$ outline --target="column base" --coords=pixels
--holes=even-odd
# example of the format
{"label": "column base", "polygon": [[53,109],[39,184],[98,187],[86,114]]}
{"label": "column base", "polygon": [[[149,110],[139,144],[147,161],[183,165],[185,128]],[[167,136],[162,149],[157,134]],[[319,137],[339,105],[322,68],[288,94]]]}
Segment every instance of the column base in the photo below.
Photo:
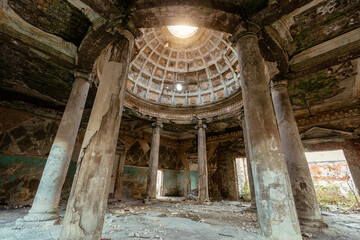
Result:
{"label": "column base", "polygon": [[39,222],[50,221],[54,220],[55,221],[59,219],[59,216],[57,212],[29,212],[28,215],[24,216],[23,218],[24,222]]}
{"label": "column base", "polygon": [[300,227],[302,232],[317,233],[318,233],[322,230],[320,229],[328,228],[327,222],[326,224],[323,219],[309,219],[299,218]]}
{"label": "column base", "polygon": [[159,201],[155,198],[146,198],[143,200],[144,204],[151,204],[156,203]]}
{"label": "column base", "polygon": [[257,209],[256,204],[251,204],[249,208],[248,207],[248,211],[253,212],[257,212]]}
{"label": "column base", "polygon": [[211,201],[208,199],[207,199],[200,201],[200,199],[198,199],[197,202],[201,204],[211,204]]}
{"label": "column base", "polygon": [[23,219],[25,218],[20,218],[16,220],[15,223],[17,226],[21,226],[25,225],[30,226],[51,226],[55,225],[59,223],[59,219],[48,220],[44,221],[27,221]]}

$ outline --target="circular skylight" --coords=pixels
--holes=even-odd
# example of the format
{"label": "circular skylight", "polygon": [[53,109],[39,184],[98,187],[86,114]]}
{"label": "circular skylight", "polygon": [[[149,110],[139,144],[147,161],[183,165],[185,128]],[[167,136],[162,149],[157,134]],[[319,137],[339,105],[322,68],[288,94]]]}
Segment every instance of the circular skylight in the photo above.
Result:
{"label": "circular skylight", "polygon": [[180,91],[182,90],[182,86],[179,82],[176,86],[176,88],[179,92]]}
{"label": "circular skylight", "polygon": [[190,37],[196,33],[198,29],[198,27],[191,26],[179,25],[176,25],[172,26],[167,26],[167,27],[171,34],[175,36],[175,37],[182,38],[186,38]]}

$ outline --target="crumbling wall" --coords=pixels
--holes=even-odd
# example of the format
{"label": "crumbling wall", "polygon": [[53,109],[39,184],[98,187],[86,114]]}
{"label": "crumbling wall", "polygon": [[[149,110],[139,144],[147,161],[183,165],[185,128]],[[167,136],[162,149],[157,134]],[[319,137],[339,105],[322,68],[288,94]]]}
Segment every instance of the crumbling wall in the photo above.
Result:
{"label": "crumbling wall", "polygon": [[59,122],[55,120],[40,117],[32,114],[26,113],[16,110],[0,107],[0,153],[5,155],[28,156],[32,156],[42,158],[46,158],[49,153],[52,144],[55,137]]}
{"label": "crumbling wall", "polygon": [[[0,204],[5,205],[22,205],[31,204],[36,193],[46,161],[45,159],[30,157],[0,155]],[[69,195],[73,179],[76,169],[76,163],[71,161],[67,176],[62,190],[61,199],[66,201]]]}
{"label": "crumbling wall", "polygon": [[184,168],[184,166],[181,160],[177,158],[177,153],[175,149],[170,147],[162,146],[160,146],[159,153],[159,169],[178,170],[183,170]]}
{"label": "crumbling wall", "polygon": [[[126,167],[124,169],[122,195],[125,198],[143,199],[146,195],[146,188],[147,178],[151,147],[151,143],[141,140],[137,140],[132,144],[127,152],[125,162]],[[159,153],[159,163],[158,168],[164,170],[163,189],[163,195],[168,196],[178,196],[182,195],[183,190],[178,187],[177,174],[179,169],[184,169],[182,162],[178,160],[176,150],[173,148],[165,146],[160,146]],[[185,182],[184,187],[187,186]]]}
{"label": "crumbling wall", "polygon": [[177,185],[177,171],[168,170],[164,170],[163,187],[163,195],[166,196],[179,196],[179,191]]}
{"label": "crumbling wall", "polygon": [[323,142],[315,144],[305,144],[306,149],[310,151],[319,151],[334,150],[343,149],[346,160],[347,163],[350,170],[351,175],[358,192],[360,192],[360,140],[359,138],[357,139],[349,139],[342,141]]}
{"label": "crumbling wall", "polygon": [[148,168],[140,167],[126,166],[124,167],[123,180],[123,184],[121,190],[121,194],[122,198],[144,199],[146,195],[146,188],[147,180]]}
{"label": "crumbling wall", "polygon": [[309,165],[312,176],[315,181],[346,181],[350,180],[350,173],[346,161],[334,161],[332,162],[309,162]]}
{"label": "crumbling wall", "polygon": [[234,156],[232,152],[225,146],[219,145],[209,161],[216,164],[212,164],[213,168],[208,169],[209,179],[209,197],[214,200],[221,200],[225,199],[230,200],[238,200],[239,196],[237,186],[237,178],[234,160]]}
{"label": "crumbling wall", "polygon": [[[42,173],[45,166],[47,157],[49,153],[58,128],[59,121],[4,107],[0,107],[0,200],[0,204],[18,205],[31,204],[35,195],[40,182]],[[76,162],[71,162],[62,192],[61,199],[66,200],[69,195],[73,178],[76,168]]]}
{"label": "crumbling wall", "polygon": [[186,172],[184,171],[177,171],[177,187],[179,195],[180,196],[185,196],[186,192],[187,185],[186,176]]}
{"label": "crumbling wall", "polygon": [[198,171],[190,171],[189,174],[191,185],[191,190],[193,190],[197,188],[198,186]]}

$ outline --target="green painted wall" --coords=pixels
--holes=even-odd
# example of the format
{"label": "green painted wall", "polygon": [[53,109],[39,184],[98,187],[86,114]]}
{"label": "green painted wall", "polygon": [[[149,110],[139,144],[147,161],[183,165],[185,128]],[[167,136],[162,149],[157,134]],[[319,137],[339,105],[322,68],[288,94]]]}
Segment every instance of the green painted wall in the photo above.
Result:
{"label": "green painted wall", "polygon": [[197,187],[198,183],[198,171],[190,171],[190,176],[191,186],[191,190],[195,189]]}
{"label": "green painted wall", "polygon": [[186,171],[179,171],[175,172],[177,173],[177,186],[179,193],[180,196],[184,196],[186,192],[187,183],[186,182]]}
{"label": "green painted wall", "polygon": [[[0,155],[0,204],[20,205],[31,204],[36,193],[37,188],[40,182],[41,176],[46,163],[46,159],[39,158],[18,156]],[[63,187],[61,199],[64,200],[68,198],[76,168],[76,163],[71,161],[68,173]]]}
{"label": "green painted wall", "polygon": [[127,198],[144,199],[146,195],[147,176],[148,172],[148,168],[142,167],[138,167],[126,166],[124,167],[123,180],[123,186],[122,188],[121,197],[126,199]]}
{"label": "green painted wall", "polygon": [[164,173],[163,178],[163,195],[166,196],[179,196],[179,191],[177,185],[177,171],[168,170],[164,170],[163,173]]}

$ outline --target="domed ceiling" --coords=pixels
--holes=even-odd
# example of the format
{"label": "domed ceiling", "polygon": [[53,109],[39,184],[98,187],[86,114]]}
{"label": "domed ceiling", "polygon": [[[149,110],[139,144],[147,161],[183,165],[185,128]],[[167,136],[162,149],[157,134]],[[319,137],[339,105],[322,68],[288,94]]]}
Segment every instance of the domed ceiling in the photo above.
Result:
{"label": "domed ceiling", "polygon": [[197,106],[206,105],[223,99],[233,94],[240,87],[238,75],[238,66],[235,48],[228,40],[229,35],[218,31],[201,28],[185,29],[189,31],[183,35],[177,35],[177,29],[171,26],[166,27],[143,29],[143,37],[135,41],[135,49],[133,59],[129,71],[127,85],[128,93],[143,100],[162,105],[183,107],[190,106]]}

